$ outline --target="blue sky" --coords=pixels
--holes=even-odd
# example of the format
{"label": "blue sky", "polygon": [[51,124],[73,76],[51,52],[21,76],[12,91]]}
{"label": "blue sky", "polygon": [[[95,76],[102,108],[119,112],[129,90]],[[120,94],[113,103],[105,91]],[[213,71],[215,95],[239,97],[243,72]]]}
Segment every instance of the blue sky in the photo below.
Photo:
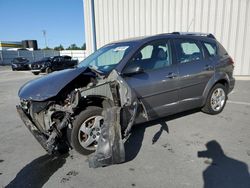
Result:
{"label": "blue sky", "polygon": [[61,43],[64,47],[68,47],[69,45],[74,43],[81,47],[85,41],[84,28],[83,5],[83,0],[0,0],[0,41],[19,41],[27,39],[33,39],[38,41],[38,47],[41,48],[45,47],[44,36],[43,38],[42,30],[46,30],[47,36],[48,46],[51,47],[57,46]]}

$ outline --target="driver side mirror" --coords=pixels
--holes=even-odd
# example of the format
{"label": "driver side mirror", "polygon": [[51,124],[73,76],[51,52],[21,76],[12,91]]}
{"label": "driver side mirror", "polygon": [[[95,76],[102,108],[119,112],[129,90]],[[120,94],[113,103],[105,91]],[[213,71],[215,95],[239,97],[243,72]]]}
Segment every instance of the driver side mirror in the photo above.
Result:
{"label": "driver side mirror", "polygon": [[128,67],[127,66],[123,72],[123,75],[128,76],[130,76],[136,74],[143,73],[144,71],[144,69],[139,66],[135,64],[133,65]]}

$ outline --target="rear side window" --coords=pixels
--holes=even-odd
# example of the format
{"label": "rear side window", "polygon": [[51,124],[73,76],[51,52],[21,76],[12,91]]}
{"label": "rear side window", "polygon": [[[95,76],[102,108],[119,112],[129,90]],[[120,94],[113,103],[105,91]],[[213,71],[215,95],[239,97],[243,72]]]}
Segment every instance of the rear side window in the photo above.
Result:
{"label": "rear side window", "polygon": [[178,60],[179,63],[186,63],[190,62],[197,61],[201,60],[203,58],[202,51],[199,46],[197,42],[192,40],[189,40],[179,39],[177,40],[176,41],[176,45]]}
{"label": "rear side window", "polygon": [[216,56],[217,54],[217,48],[216,44],[205,42],[203,42],[204,45],[208,52],[210,56]]}

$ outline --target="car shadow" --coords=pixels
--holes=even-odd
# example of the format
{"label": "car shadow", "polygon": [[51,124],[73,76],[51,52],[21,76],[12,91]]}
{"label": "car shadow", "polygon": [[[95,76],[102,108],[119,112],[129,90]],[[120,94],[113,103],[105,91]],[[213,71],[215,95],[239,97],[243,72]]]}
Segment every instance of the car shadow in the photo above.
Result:
{"label": "car shadow", "polygon": [[69,154],[59,155],[61,156],[54,155],[50,155],[46,154],[42,156],[41,156],[25,166],[16,176],[6,187],[7,188],[25,188],[30,187],[35,188],[39,188],[43,186],[56,171],[64,165]]}
{"label": "car shadow", "polygon": [[173,115],[163,118],[161,118],[151,121],[145,123],[141,123],[136,125],[132,128],[131,134],[129,138],[125,143],[124,145],[125,147],[125,162],[128,162],[136,158],[141,148],[144,136],[145,130],[148,128],[157,124],[160,124],[161,126],[159,130],[153,135],[152,140],[152,144],[155,144],[159,139],[164,131],[167,131],[165,132],[169,133],[169,129],[167,123],[165,122],[176,119],[192,114],[199,112],[200,112],[200,109],[194,109],[192,110],[191,110],[183,112]]}
{"label": "car shadow", "polygon": [[219,188],[223,187],[228,188],[249,188],[250,186],[250,175],[248,169],[248,165],[243,162],[226,156],[220,145],[217,141],[213,140],[209,142],[206,145],[207,150],[198,152],[198,157],[203,158],[207,158],[211,160],[211,161],[207,160],[204,162],[210,165],[203,171],[204,188]]}

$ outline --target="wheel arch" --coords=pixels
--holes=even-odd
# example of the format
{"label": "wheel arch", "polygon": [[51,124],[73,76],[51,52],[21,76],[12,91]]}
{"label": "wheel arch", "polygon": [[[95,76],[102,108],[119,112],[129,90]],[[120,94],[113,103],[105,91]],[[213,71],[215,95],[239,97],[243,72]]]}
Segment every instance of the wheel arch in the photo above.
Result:
{"label": "wheel arch", "polygon": [[208,95],[210,91],[215,85],[219,83],[225,86],[227,90],[226,93],[229,89],[229,78],[227,74],[225,73],[216,73],[208,82],[205,89],[203,93],[203,97],[202,106],[204,106],[206,102]]}

